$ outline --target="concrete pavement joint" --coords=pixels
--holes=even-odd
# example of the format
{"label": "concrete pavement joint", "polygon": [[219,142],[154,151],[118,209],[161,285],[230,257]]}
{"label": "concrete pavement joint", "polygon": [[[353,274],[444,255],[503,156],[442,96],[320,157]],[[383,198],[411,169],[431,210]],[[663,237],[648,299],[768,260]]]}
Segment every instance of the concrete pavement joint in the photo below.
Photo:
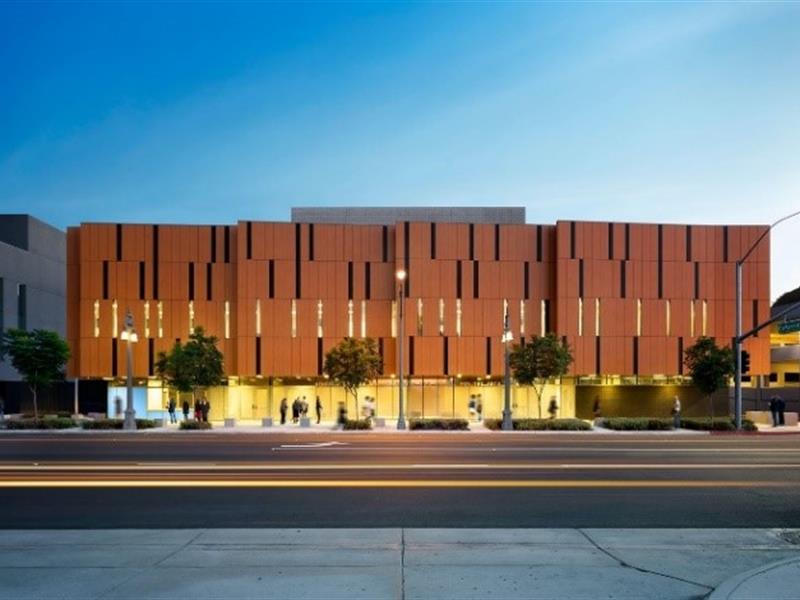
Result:
{"label": "concrete pavement joint", "polygon": [[401,528],[401,571],[400,576],[401,590],[401,600],[405,600],[405,552],[406,548],[405,539],[405,528]]}
{"label": "concrete pavement joint", "polygon": [[713,588],[702,583],[682,578],[672,575],[642,568],[628,563],[615,555],[610,551],[602,547],[581,527],[576,530],[582,535],[599,551],[618,563],[622,567],[631,569],[647,575],[655,575],[665,577],[674,580],[704,588],[710,592],[713,591]]}
{"label": "concrete pavement joint", "polygon": [[154,566],[157,567],[161,566],[164,562],[176,555],[180,552],[192,545],[195,541],[202,536],[205,530],[199,530],[194,536],[181,546],[174,551],[170,553],[155,564]]}

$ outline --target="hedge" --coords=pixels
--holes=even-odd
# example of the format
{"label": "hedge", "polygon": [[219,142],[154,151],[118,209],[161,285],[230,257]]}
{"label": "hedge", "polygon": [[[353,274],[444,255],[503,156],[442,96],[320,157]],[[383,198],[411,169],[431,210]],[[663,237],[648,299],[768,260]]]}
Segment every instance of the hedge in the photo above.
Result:
{"label": "hedge", "polygon": [[[122,430],[124,425],[124,420],[120,419],[95,419],[93,420],[86,420],[82,422],[83,429],[92,430]],[[151,419],[135,419],[137,429],[148,429],[156,427],[156,422]]]}
{"label": "hedge", "polygon": [[669,418],[635,417],[610,417],[601,419],[601,426],[611,430],[628,431],[634,431],[655,430],[664,431],[673,429],[674,426],[673,419]]}
{"label": "hedge", "polygon": [[409,430],[454,430],[465,431],[469,430],[469,425],[467,420],[463,419],[447,419],[441,418],[419,419],[414,418],[409,420]]}
{"label": "hedge", "polygon": [[345,421],[343,428],[345,430],[372,430],[372,424],[371,420],[363,420],[349,420]]}
{"label": "hedge", "polygon": [[47,417],[49,418],[31,419],[26,418],[20,419],[7,419],[4,421],[6,429],[13,430],[38,430],[61,429],[73,428],[77,425],[71,418],[57,417]]}
{"label": "hedge", "polygon": [[[592,429],[592,425],[583,420],[572,418],[550,419],[541,419],[512,419],[512,423],[514,431],[587,431]],[[493,430],[502,430],[502,419],[487,419],[483,422],[487,428]]]}
{"label": "hedge", "polygon": [[[681,419],[681,427],[690,430],[719,431],[735,431],[735,420],[732,418],[716,418],[712,420],[710,417],[704,417],[700,418],[693,418]],[[757,427],[753,421],[748,419],[742,419],[742,429],[745,431],[756,431]]]}
{"label": "hedge", "polygon": [[207,430],[212,429],[212,424],[208,422],[192,420],[184,420],[180,421],[179,430]]}

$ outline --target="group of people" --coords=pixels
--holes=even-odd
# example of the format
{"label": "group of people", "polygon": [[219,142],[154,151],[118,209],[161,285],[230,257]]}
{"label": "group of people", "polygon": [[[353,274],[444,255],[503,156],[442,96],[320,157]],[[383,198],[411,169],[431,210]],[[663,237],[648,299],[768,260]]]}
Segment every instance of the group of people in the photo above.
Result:
{"label": "group of people", "polygon": [[[210,408],[210,402],[205,398],[200,398],[195,401],[194,408],[194,420],[208,423]],[[172,424],[178,423],[177,410],[177,400],[174,396],[170,396],[167,406],[170,422]],[[189,420],[190,408],[190,404],[188,400],[184,399],[181,406],[184,420]]]}
{"label": "group of people", "polygon": [[[298,423],[300,418],[307,418],[309,409],[309,404],[305,396],[300,397],[296,397],[292,403],[291,407],[292,411],[292,423]],[[280,410],[281,425],[286,424],[287,414],[289,406],[287,398],[285,396],[281,401],[279,410]],[[320,424],[323,408],[323,406],[319,396],[317,396],[315,405],[316,417],[316,423]]]}
{"label": "group of people", "polygon": [[770,399],[769,404],[769,408],[771,415],[773,428],[774,427],[785,425],[785,415],[786,403],[779,395],[773,395]]}

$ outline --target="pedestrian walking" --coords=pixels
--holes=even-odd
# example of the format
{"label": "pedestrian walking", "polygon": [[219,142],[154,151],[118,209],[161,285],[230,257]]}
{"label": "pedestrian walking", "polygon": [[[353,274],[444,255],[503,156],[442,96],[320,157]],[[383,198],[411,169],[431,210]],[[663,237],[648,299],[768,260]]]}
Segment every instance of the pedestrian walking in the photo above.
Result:
{"label": "pedestrian walking", "polygon": [[297,396],[292,403],[292,422],[296,424],[298,421],[300,414],[300,400]]}
{"label": "pedestrian walking", "polygon": [[671,413],[673,417],[673,424],[675,430],[680,429],[681,423],[681,403],[679,397],[675,395],[673,405]]}
{"label": "pedestrian walking", "polygon": [[188,401],[185,398],[182,404],[182,411],[184,416],[184,420],[189,420],[190,405]]}
{"label": "pedestrian walking", "polygon": [[316,407],[317,424],[320,424],[322,411],[323,407],[319,396],[316,396],[316,404],[315,409]]}
{"label": "pedestrian walking", "polygon": [[601,413],[601,404],[600,399],[596,397],[594,401],[593,410],[592,408],[593,416],[596,420],[597,419],[601,418],[602,414]]}
{"label": "pedestrian walking", "polygon": [[285,426],[286,420],[286,416],[288,408],[288,402],[286,397],[281,399],[280,408],[280,424]]}
{"label": "pedestrian walking", "polygon": [[482,421],[483,414],[483,410],[482,395],[478,394],[476,398],[476,413],[478,422]]}
{"label": "pedestrian walking", "polygon": [[168,403],[168,411],[170,419],[170,423],[173,424],[177,423],[176,410],[176,401],[174,396],[170,396]]}
{"label": "pedestrian walking", "polygon": [[194,406],[194,419],[199,422],[202,421],[202,407],[200,399],[195,399]]}
{"label": "pedestrian walking", "polygon": [[477,416],[477,402],[474,394],[471,394],[469,398],[468,405],[468,410],[471,420],[476,420]]}
{"label": "pedestrian walking", "polygon": [[778,408],[777,396],[773,395],[770,399],[769,404],[769,408],[771,415],[772,423],[773,427],[777,427],[779,423]]}
{"label": "pedestrian walking", "polygon": [[347,421],[347,410],[344,402],[338,402],[337,421],[337,429],[343,429]]}
{"label": "pedestrian walking", "polygon": [[301,402],[301,407],[300,405],[301,413],[301,417],[306,418],[308,413],[309,405],[305,396],[303,396]]}
{"label": "pedestrian walking", "polygon": [[202,421],[207,423],[209,415],[210,409],[210,403],[207,399],[203,399],[201,405]]}
{"label": "pedestrian walking", "polygon": [[548,409],[549,417],[551,420],[556,418],[558,409],[557,401],[555,396],[552,396],[549,403]]}
{"label": "pedestrian walking", "polygon": [[785,414],[786,404],[781,396],[777,396],[777,401],[778,421],[780,426],[785,425]]}

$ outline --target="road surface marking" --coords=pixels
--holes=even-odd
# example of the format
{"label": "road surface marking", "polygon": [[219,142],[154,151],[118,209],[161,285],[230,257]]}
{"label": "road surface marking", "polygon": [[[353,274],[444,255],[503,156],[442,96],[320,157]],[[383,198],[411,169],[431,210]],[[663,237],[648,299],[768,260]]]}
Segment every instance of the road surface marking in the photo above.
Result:
{"label": "road surface marking", "polygon": [[283,444],[277,449],[306,449],[325,448],[329,448],[335,446],[342,446],[347,445],[345,442],[332,441],[328,442],[321,442],[302,444]]}
{"label": "road surface marking", "polygon": [[795,487],[795,483],[781,482],[721,481],[702,481],[680,480],[668,481],[634,480],[629,481],[613,480],[473,480],[347,480],[230,480],[226,481],[202,479],[194,480],[109,480],[0,481],[0,489],[37,488],[47,489],[56,488],[475,488],[506,489],[613,488],[752,488]]}

